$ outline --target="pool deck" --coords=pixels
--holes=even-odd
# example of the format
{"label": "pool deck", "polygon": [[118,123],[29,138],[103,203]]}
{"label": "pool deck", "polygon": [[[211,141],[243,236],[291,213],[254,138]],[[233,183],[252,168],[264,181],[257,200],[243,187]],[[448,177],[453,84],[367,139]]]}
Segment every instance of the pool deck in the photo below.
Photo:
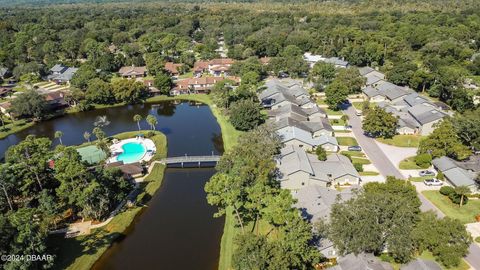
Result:
{"label": "pool deck", "polygon": [[117,162],[117,157],[120,153],[124,153],[123,152],[122,146],[127,143],[132,143],[132,142],[141,144],[145,147],[146,151],[142,158],[135,162],[141,162],[145,161],[146,162],[150,161],[153,157],[155,152],[156,152],[156,147],[153,141],[147,138],[139,137],[135,138],[133,138],[122,140],[110,146],[110,149],[112,153],[112,157],[110,157],[107,161],[107,163]]}

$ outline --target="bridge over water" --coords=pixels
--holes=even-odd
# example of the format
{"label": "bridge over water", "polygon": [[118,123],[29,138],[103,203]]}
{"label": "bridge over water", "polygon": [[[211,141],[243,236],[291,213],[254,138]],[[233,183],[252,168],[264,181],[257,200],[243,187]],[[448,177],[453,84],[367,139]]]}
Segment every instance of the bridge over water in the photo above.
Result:
{"label": "bridge over water", "polygon": [[190,156],[186,155],[184,156],[172,157],[168,157],[160,161],[168,166],[170,166],[189,167],[214,167],[217,163],[219,160],[221,156],[217,155],[194,156]]}

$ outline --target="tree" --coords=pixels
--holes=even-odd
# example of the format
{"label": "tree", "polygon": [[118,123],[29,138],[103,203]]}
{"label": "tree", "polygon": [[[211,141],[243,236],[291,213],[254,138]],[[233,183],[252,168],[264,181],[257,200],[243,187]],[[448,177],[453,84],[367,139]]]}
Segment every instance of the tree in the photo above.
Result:
{"label": "tree", "polygon": [[258,103],[251,100],[241,100],[232,104],[230,111],[230,121],[234,127],[238,130],[247,131],[252,129],[264,122],[264,118],[261,112],[261,109]]}
{"label": "tree", "polygon": [[95,127],[92,132],[97,138],[98,140],[102,140],[106,137],[106,133],[99,127]]}
{"label": "tree", "polygon": [[130,104],[137,103],[146,98],[148,93],[147,87],[140,82],[134,80],[122,79],[115,81],[112,85],[113,89],[113,93],[117,101],[125,102]]}
{"label": "tree", "polygon": [[157,126],[158,122],[157,118],[153,115],[149,115],[146,117],[146,121],[150,126],[152,130],[155,130],[156,128],[156,124]]}
{"label": "tree", "polygon": [[21,117],[33,117],[37,119],[44,117],[47,111],[47,103],[44,96],[40,95],[37,91],[33,90],[27,90],[19,95],[11,101],[11,106],[12,104],[11,110],[14,115]]}
{"label": "tree", "polygon": [[62,139],[63,133],[62,131],[56,131],[54,135],[55,138],[58,139],[59,139],[60,144],[63,145]]}
{"label": "tree", "polygon": [[395,63],[391,69],[386,74],[389,81],[393,82],[392,83],[404,86],[409,84],[409,82],[416,72],[418,68],[417,65],[411,62],[406,62],[402,61],[401,63]]}
{"label": "tree", "polygon": [[384,251],[384,247],[389,246],[388,251],[397,262],[406,262],[413,256],[413,240],[410,235],[415,226],[421,204],[414,186],[402,180],[389,177],[385,183],[368,183],[358,193],[356,197],[345,202],[338,202],[333,205],[327,233],[328,237],[334,244],[341,254],[368,252],[380,253]]}
{"label": "tree", "polygon": [[112,92],[112,88],[111,84],[104,81],[98,78],[94,78],[88,82],[87,91],[86,89],[85,96],[86,100],[91,103],[104,104],[111,104],[115,102],[115,98]]}
{"label": "tree", "polygon": [[90,81],[98,76],[98,75],[94,66],[90,64],[86,63],[88,64],[84,64],[76,71],[71,80],[71,85],[77,88],[84,90],[86,90]]}
{"label": "tree", "polygon": [[470,156],[471,152],[467,147],[462,144],[454,129],[452,124],[449,119],[445,119],[438,124],[437,124],[433,132],[425,139],[420,141],[419,148],[416,154],[420,154],[429,153],[434,158],[443,156],[447,156],[458,160],[462,160]]}
{"label": "tree", "polygon": [[455,188],[455,193],[460,196],[460,207],[464,206],[463,205],[465,196],[466,196],[471,193],[471,189],[466,186],[459,186]]}
{"label": "tree", "polygon": [[251,71],[244,73],[241,78],[242,85],[243,84],[252,85],[256,85],[260,80],[260,74],[254,71]]}
{"label": "tree", "polygon": [[142,121],[142,116],[138,114],[136,114],[135,116],[134,114],[133,121],[137,123],[138,128],[139,132],[141,130],[140,123],[141,119]]}
{"label": "tree", "polygon": [[325,149],[323,147],[319,146],[315,149],[315,150],[318,160],[323,161],[325,161],[327,158],[327,153]]}
{"label": "tree", "polygon": [[432,211],[426,213],[422,213],[416,226],[412,233],[416,248],[420,254],[425,250],[429,250],[444,266],[448,268],[458,266],[462,258],[468,254],[468,250],[471,243],[472,239],[462,223],[458,220],[447,217],[440,219],[438,219]]}
{"label": "tree", "polygon": [[215,105],[221,108],[228,108],[230,104],[232,95],[233,87],[232,89],[233,81],[229,80],[223,80],[214,84],[210,94]]}
{"label": "tree", "polygon": [[32,135],[28,135],[23,141],[16,145],[10,147],[5,154],[5,161],[10,164],[13,164],[18,177],[24,180],[24,182],[19,183],[19,188],[24,194],[28,194],[33,191],[37,190],[34,184],[38,184],[38,189],[42,190],[47,181],[51,179],[49,176],[49,171],[47,167],[47,162],[51,156],[50,148],[51,146],[51,141],[47,138],[37,138]]}
{"label": "tree", "polygon": [[478,150],[480,149],[480,107],[475,110],[467,111],[462,114],[456,114],[453,119],[452,123],[455,129],[456,133],[463,143],[464,144],[474,148]]}
{"label": "tree", "polygon": [[89,142],[90,142],[91,135],[90,132],[86,131],[83,133],[83,135],[84,139]]}
{"label": "tree", "polygon": [[161,72],[162,73],[157,73],[154,80],[154,86],[158,89],[159,89],[162,94],[168,95],[173,85],[173,83],[170,76],[168,74]]}
{"label": "tree", "polygon": [[346,101],[349,93],[349,90],[347,86],[343,83],[339,81],[334,80],[331,84],[326,87],[325,92],[326,97],[325,101],[328,105],[330,109],[337,110],[339,109],[341,104]]}
{"label": "tree", "polygon": [[370,135],[374,137],[392,138],[396,133],[398,119],[394,116],[392,114],[388,113],[383,109],[379,107],[376,107],[370,110],[369,110],[362,123],[362,127],[365,132]]}
{"label": "tree", "polygon": [[347,86],[348,90],[348,94],[352,94],[359,93],[361,92],[361,88],[365,85],[366,81],[366,78],[362,77],[359,72],[360,71],[356,68],[350,67],[349,68],[345,68],[339,69],[334,81],[337,81],[342,83]]}
{"label": "tree", "polygon": [[271,246],[268,242],[266,236],[259,236],[252,233],[247,233],[243,234],[239,234],[235,239],[235,246],[237,247],[234,253],[232,260],[232,264],[234,268],[240,270],[263,269],[268,269],[268,265],[271,258],[270,252]]}
{"label": "tree", "polygon": [[310,80],[314,82],[318,87],[317,89],[319,89],[323,90],[325,85],[327,85],[331,83],[335,77],[336,73],[336,70],[334,65],[330,63],[322,62],[324,61],[318,61],[313,67],[311,71],[309,76]]}

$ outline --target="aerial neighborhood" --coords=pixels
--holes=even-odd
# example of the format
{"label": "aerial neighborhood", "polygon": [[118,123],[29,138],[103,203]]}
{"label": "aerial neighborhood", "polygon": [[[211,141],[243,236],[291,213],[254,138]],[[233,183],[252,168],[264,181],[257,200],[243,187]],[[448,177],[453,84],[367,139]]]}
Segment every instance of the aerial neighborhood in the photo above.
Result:
{"label": "aerial neighborhood", "polygon": [[275,270],[279,269],[332,270],[453,270],[480,269],[480,11],[476,1],[379,1],[235,2],[224,3],[140,1],[74,0],[59,5],[56,0],[0,2],[0,269],[166,269]]}

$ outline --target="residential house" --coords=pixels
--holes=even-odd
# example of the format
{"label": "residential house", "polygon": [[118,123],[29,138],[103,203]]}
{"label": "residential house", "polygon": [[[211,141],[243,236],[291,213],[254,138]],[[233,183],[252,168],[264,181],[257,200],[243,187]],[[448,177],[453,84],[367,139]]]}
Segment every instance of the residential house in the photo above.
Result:
{"label": "residential house", "polygon": [[51,68],[47,77],[48,80],[56,83],[59,84],[69,83],[78,69],[78,68],[73,67],[69,67],[62,64],[57,64]]}
{"label": "residential house", "polygon": [[213,59],[209,61],[208,66],[208,70],[211,75],[216,76],[229,76],[230,69],[232,65],[234,62],[234,60],[229,58],[220,58],[218,59]]}
{"label": "residential house", "polygon": [[281,187],[292,190],[298,190],[308,186],[315,186],[328,187],[338,185],[358,185],[360,182],[360,176],[349,159],[345,156],[337,154],[329,154],[325,161],[318,160],[317,156],[312,154],[306,153],[304,149],[300,147],[292,145],[286,145],[281,151],[280,155],[277,158],[277,165],[278,171],[277,178],[280,182]]}
{"label": "residential house", "polygon": [[[338,201],[343,202],[353,198],[352,188],[348,188],[338,191],[335,189],[323,187],[316,185],[309,185],[311,186],[306,186],[298,190],[292,192],[292,195],[297,201],[294,206],[300,210],[302,214],[302,217],[312,223],[314,223],[321,219],[329,220],[331,209],[334,203]],[[330,240],[326,238],[321,238],[316,244],[319,251],[328,259],[333,259],[337,257],[338,253]]]}
{"label": "residential house", "polygon": [[131,179],[130,180],[134,178],[143,176],[145,170],[144,169],[142,165],[138,162],[126,164],[123,163],[123,161],[116,161],[118,162],[113,162],[105,164],[105,168],[118,168],[124,174],[124,178],[129,179]]}
{"label": "residential house", "polygon": [[235,77],[195,77],[193,78],[189,78],[177,81],[175,86],[170,92],[171,95],[187,94],[196,93],[209,93],[215,84],[216,83],[222,81],[226,79],[233,81],[235,83],[239,83],[241,78]]}
{"label": "residential house", "polygon": [[478,158],[472,157],[473,161],[469,162],[458,162],[448,157],[444,156],[439,158],[435,158],[432,162],[433,166],[444,175],[445,178],[453,187],[466,186],[473,192],[478,194],[479,189],[475,180],[478,176],[480,172],[480,164]]}
{"label": "residential house", "polygon": [[54,92],[49,92],[46,94],[45,95],[45,101],[46,99],[48,105],[52,110],[64,108],[68,106],[68,102],[66,102],[65,97],[65,93],[61,91],[52,91]]}
{"label": "residential house", "polygon": [[386,97],[377,89],[371,86],[367,86],[366,88],[362,89],[362,91],[364,95],[364,99],[374,103],[382,102],[386,101]]}
{"label": "residential house", "polygon": [[0,103],[0,112],[4,115],[8,117],[11,117],[12,116],[10,112],[11,106],[11,102],[8,101]]}
{"label": "residential house", "polygon": [[361,253],[357,255],[351,253],[337,259],[337,265],[327,269],[334,270],[392,270],[394,269],[389,263],[381,261],[379,258],[370,253]]}
{"label": "residential house", "polygon": [[274,109],[268,111],[269,118],[273,118],[278,119],[288,116],[296,119],[300,121],[307,121],[305,120],[313,121],[322,119],[328,117],[325,111],[317,106],[310,108],[303,108],[294,104],[286,102],[284,106],[277,107]]}
{"label": "residential house", "polygon": [[302,148],[306,151],[313,151],[316,147],[320,146],[327,151],[336,152],[340,149],[336,138],[325,134],[317,137],[313,137],[311,132],[309,132],[294,126],[287,126],[277,130],[277,133],[280,137],[282,142],[286,145],[296,146],[297,147]]}
{"label": "residential house", "polygon": [[288,127],[295,127],[302,130],[309,132],[313,137],[328,136],[333,136],[333,130],[327,119],[323,119],[320,121],[313,121],[315,122],[307,121],[298,121],[291,117],[285,117],[277,120],[272,119],[268,123],[272,126],[274,131],[281,130]]}
{"label": "residential house", "polygon": [[270,80],[265,84],[265,88],[259,95],[259,99],[262,103],[262,106],[265,108],[277,109],[288,104],[294,104],[303,108],[313,108],[318,106],[310,100],[308,92],[303,88],[298,85],[293,83],[289,85],[286,85],[281,82],[277,80]]}
{"label": "residential house", "polygon": [[125,66],[120,68],[119,72],[118,72],[121,77],[126,78],[134,79],[137,78],[142,78],[146,76],[147,74],[147,70],[146,66],[134,67],[136,66]]}
{"label": "residential house", "polygon": [[0,78],[3,79],[9,78],[12,74],[10,70],[8,68],[4,67],[0,67]]}
{"label": "residential house", "polygon": [[182,68],[183,64],[179,64],[171,62],[166,62],[164,66],[164,69],[172,75],[170,76],[177,77],[179,74],[180,76],[180,69]]}
{"label": "residential house", "polygon": [[408,109],[408,113],[418,122],[419,126],[419,134],[425,136],[430,134],[434,129],[434,125],[442,120],[447,114],[444,113],[432,106],[424,104],[418,104]]}
{"label": "residential house", "polygon": [[194,76],[197,77],[201,77],[202,74],[208,70],[209,62],[207,61],[198,61],[194,63],[193,72]]}
{"label": "residential house", "polygon": [[337,57],[324,57],[320,55],[315,55],[308,52],[307,52],[302,56],[304,56],[304,60],[312,67],[319,61],[332,64],[337,68],[347,68],[350,64],[346,61]]}
{"label": "residential house", "polygon": [[398,86],[389,82],[383,81],[382,81],[378,83],[376,87],[379,91],[383,95],[391,102],[393,102],[400,101],[403,97],[408,95],[412,93],[413,91],[408,89],[404,87]]}
{"label": "residential house", "polygon": [[431,260],[426,260],[418,258],[416,259],[411,261],[407,264],[401,267],[400,270],[442,270],[442,266],[441,268],[435,261]]}

